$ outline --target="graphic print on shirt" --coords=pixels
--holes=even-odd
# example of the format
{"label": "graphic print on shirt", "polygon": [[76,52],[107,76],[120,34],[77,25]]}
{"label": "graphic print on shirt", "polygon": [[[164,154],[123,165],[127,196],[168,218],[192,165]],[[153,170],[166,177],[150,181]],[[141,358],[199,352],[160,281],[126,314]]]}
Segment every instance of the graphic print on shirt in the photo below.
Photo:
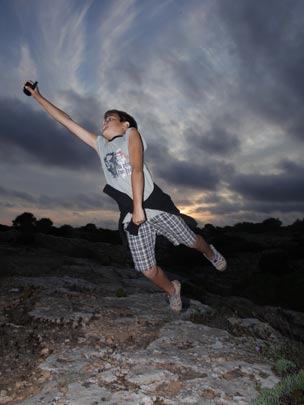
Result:
{"label": "graphic print on shirt", "polygon": [[131,165],[127,159],[127,157],[120,149],[115,152],[107,153],[104,159],[105,165],[108,171],[112,174],[113,178],[121,177],[130,176],[132,171],[131,169]]}

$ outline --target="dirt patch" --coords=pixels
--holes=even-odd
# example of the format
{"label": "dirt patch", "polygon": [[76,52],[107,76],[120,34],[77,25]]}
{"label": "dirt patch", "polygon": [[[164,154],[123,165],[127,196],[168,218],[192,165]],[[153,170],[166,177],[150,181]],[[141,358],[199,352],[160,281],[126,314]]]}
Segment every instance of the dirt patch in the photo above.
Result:
{"label": "dirt patch", "polygon": [[1,371],[0,374],[0,390],[1,392],[0,403],[7,403],[11,401],[24,398],[37,392],[41,386],[49,376],[49,373],[37,369],[38,364],[47,356],[58,349],[62,344],[76,344],[79,337],[83,334],[80,330],[44,323],[33,322],[28,313],[33,308],[35,301],[35,290],[29,289],[25,289],[18,291],[13,289],[9,292],[1,292],[0,303],[1,303],[0,344]]}

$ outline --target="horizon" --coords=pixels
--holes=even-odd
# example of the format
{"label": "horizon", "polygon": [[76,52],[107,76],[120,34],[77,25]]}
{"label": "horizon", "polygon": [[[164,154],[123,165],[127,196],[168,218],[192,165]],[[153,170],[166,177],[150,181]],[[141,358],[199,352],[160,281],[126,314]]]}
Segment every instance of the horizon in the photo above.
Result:
{"label": "horizon", "polygon": [[[203,229],[207,225],[211,225],[216,228],[235,227],[238,225],[244,225],[248,224],[253,225],[263,224],[264,222],[269,220],[273,220],[281,222],[280,227],[286,227],[295,225],[298,222],[304,222],[304,218],[298,218],[291,223],[287,224],[283,223],[283,222],[280,218],[268,217],[259,222],[243,221],[228,225],[229,224],[220,225],[216,225],[212,223],[206,223],[200,227],[200,224],[197,225],[198,228]],[[8,226],[8,224],[0,223],[2,226],[14,227],[13,222],[17,217],[23,214],[30,214],[38,221],[42,219],[49,219],[52,223],[51,227],[59,228],[63,226],[70,226],[73,228],[79,228],[84,227],[88,225],[94,225],[98,231],[100,229],[108,230],[117,231],[119,230],[118,225],[118,220],[115,228],[106,228],[102,226],[98,226],[97,224],[93,223],[79,224],[75,225],[67,223],[63,224],[57,224],[53,222],[52,218],[46,217],[37,218],[34,213],[30,212],[23,212],[15,217]]]}

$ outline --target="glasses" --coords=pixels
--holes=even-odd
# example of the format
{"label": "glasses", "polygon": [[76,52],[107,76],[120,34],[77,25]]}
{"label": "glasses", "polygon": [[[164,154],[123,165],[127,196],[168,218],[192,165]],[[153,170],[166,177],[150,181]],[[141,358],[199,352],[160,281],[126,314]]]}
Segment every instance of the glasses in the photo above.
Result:
{"label": "glasses", "polygon": [[113,116],[108,116],[110,117],[105,118],[103,122],[105,123],[109,123],[109,122],[117,120],[118,121],[120,121],[119,118],[117,118]]}

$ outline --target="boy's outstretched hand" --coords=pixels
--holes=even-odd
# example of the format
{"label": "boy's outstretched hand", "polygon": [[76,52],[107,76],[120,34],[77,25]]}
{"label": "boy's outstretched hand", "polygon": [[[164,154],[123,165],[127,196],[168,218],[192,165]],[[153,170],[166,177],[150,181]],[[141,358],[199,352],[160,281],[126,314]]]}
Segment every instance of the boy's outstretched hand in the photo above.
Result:
{"label": "boy's outstretched hand", "polygon": [[35,96],[36,94],[40,94],[39,91],[37,84],[39,82],[34,82],[30,80],[28,80],[24,83],[23,87],[23,91],[26,95],[31,96],[31,95]]}

